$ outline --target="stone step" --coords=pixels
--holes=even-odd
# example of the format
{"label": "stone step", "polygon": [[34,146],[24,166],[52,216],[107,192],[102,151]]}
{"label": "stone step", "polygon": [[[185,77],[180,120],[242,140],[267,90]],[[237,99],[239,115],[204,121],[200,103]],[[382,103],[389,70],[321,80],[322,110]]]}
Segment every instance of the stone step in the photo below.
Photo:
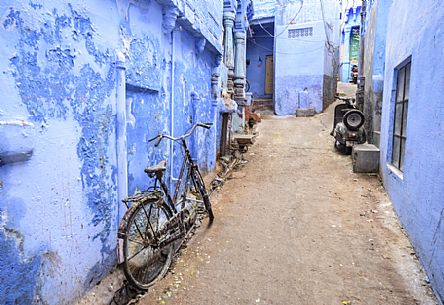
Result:
{"label": "stone step", "polygon": [[256,99],[255,97],[253,104],[253,109],[254,111],[261,110],[273,110],[273,99]]}

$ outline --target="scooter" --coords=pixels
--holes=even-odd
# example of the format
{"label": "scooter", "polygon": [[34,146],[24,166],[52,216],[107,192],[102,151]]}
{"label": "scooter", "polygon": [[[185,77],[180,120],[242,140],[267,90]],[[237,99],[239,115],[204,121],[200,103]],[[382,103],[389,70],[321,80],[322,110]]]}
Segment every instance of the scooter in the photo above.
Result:
{"label": "scooter", "polygon": [[351,154],[352,147],[357,144],[362,144],[366,142],[366,134],[363,126],[365,121],[365,118],[362,112],[358,110],[355,104],[355,99],[351,97],[339,97],[339,99],[345,103],[335,106],[333,128],[332,132],[330,134],[335,138],[334,146],[340,153],[347,154]]}

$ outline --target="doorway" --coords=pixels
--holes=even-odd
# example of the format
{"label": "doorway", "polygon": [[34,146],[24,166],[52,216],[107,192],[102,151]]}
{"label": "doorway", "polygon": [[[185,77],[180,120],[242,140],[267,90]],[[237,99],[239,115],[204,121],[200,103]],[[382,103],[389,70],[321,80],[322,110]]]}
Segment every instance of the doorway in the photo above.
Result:
{"label": "doorway", "polygon": [[266,58],[265,77],[265,94],[269,94],[271,95],[273,94],[274,76],[274,72],[273,55],[267,55]]}

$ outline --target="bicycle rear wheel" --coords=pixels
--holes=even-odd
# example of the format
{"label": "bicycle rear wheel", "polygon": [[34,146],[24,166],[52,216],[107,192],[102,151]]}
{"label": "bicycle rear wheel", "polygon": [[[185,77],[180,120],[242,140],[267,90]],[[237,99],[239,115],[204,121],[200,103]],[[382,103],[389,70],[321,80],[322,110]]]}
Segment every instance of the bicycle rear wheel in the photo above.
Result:
{"label": "bicycle rear wheel", "polygon": [[172,242],[160,246],[159,242],[166,230],[165,225],[172,216],[171,212],[162,199],[150,199],[136,204],[135,208],[128,210],[130,214],[126,225],[123,239],[124,269],[125,276],[130,283],[139,289],[146,290],[166,274],[171,263],[174,249]]}
{"label": "bicycle rear wheel", "polygon": [[210,225],[212,223],[214,219],[214,215],[212,209],[211,203],[209,199],[209,196],[207,191],[202,177],[198,169],[196,168],[191,170],[193,171],[192,172],[191,176],[195,187],[198,191],[202,197],[203,202],[206,210],[208,213]]}

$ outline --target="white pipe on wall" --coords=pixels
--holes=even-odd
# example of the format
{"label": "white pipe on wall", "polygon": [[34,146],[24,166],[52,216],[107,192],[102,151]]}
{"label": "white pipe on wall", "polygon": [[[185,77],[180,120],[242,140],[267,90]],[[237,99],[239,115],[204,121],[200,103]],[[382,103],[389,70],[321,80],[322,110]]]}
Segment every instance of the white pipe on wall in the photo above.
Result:
{"label": "white pipe on wall", "polygon": [[126,120],[127,116],[126,109],[126,78],[125,55],[118,51],[116,65],[117,73],[116,106],[116,150],[117,168],[118,198],[118,222],[125,212],[126,208],[121,201],[124,198],[128,195],[128,171],[127,148],[127,125]]}
{"label": "white pipe on wall", "polygon": [[[171,32],[171,90],[170,97],[171,95],[170,102],[170,133],[174,138],[174,121],[175,117],[174,107],[175,89],[174,91],[175,85],[175,70],[174,72],[175,66],[174,62],[175,58],[175,45],[174,41],[175,35],[174,36],[175,31],[173,29]],[[174,179],[173,176],[174,169],[173,167],[174,161],[174,155],[173,157],[174,149],[174,142],[169,140],[170,144],[170,154],[169,158],[170,174],[170,183],[171,187]]]}

